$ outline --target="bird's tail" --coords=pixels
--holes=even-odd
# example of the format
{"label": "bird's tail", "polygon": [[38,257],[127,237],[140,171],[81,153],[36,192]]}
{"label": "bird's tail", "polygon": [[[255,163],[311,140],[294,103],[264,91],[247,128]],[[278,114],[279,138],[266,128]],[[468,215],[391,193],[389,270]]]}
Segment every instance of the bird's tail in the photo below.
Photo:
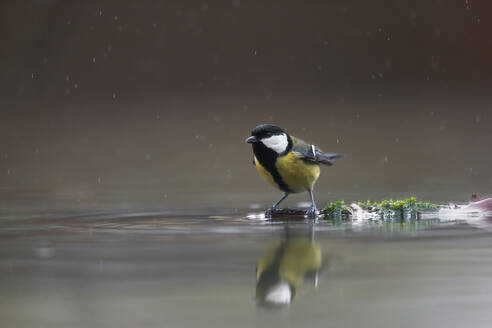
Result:
{"label": "bird's tail", "polygon": [[336,153],[318,153],[316,154],[317,160],[318,162],[323,164],[331,166],[335,160],[341,158],[342,156],[342,154]]}

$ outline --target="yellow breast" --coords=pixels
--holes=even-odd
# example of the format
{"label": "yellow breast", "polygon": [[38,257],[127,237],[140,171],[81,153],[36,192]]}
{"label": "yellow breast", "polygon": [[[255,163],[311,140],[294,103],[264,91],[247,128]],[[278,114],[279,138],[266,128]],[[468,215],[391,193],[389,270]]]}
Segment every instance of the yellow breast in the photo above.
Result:
{"label": "yellow breast", "polygon": [[[302,192],[306,191],[312,187],[318,178],[320,173],[320,169],[318,164],[307,163],[300,159],[300,155],[295,152],[290,152],[290,153],[277,159],[276,164],[276,168],[282,179],[292,192]],[[277,185],[270,172],[263,167],[255,157],[254,162],[255,166],[262,177],[271,184],[279,189],[278,183]]]}
{"label": "yellow breast", "polygon": [[279,265],[279,272],[281,276],[292,284],[297,285],[302,277],[308,272],[316,272],[320,270],[322,266],[322,255],[320,247],[316,244],[314,244],[309,240],[300,239],[298,240],[292,240],[287,243],[284,255]]}
{"label": "yellow breast", "polygon": [[256,168],[262,178],[274,186],[274,187],[279,188],[279,187],[275,182],[272,176],[261,164],[257,159],[255,155],[254,159],[254,163]]}
{"label": "yellow breast", "polygon": [[[276,271],[278,271],[282,278],[294,285],[298,284],[300,279],[308,272],[315,272],[320,270],[322,266],[322,255],[320,247],[309,240],[301,239],[295,239],[285,242],[276,241],[271,243],[262,259],[259,262],[257,268],[257,281],[267,268],[272,268]],[[281,254],[281,258],[277,258],[280,247],[285,247],[284,251]]]}
{"label": "yellow breast", "polygon": [[290,153],[277,159],[276,166],[279,173],[284,181],[293,192],[301,192],[306,191],[312,187],[318,178],[320,173],[320,169],[319,164],[308,163],[300,159],[300,155],[296,152],[290,152]]}

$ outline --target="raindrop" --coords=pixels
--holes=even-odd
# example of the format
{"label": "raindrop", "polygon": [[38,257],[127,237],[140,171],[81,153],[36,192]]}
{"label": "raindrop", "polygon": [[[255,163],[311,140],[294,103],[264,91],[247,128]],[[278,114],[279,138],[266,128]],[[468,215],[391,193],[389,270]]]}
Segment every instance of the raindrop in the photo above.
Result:
{"label": "raindrop", "polygon": [[94,63],[96,62],[96,58],[94,56],[92,59],[93,64]]}
{"label": "raindrop", "polygon": [[112,96],[113,99],[116,99],[116,93],[113,93]]}
{"label": "raindrop", "polygon": [[101,177],[98,177],[97,179],[97,183],[100,184],[102,180]]}
{"label": "raindrop", "polygon": [[33,72],[31,75],[32,80],[33,79],[35,78],[35,74]]}
{"label": "raindrop", "polygon": [[118,16],[114,16],[114,20],[117,21],[118,20]]}
{"label": "raindrop", "polygon": [[389,161],[389,159],[387,155],[386,154],[383,158],[383,162],[386,163],[390,162]]}
{"label": "raindrop", "polygon": [[7,169],[7,175],[10,175],[11,173],[10,169]]}
{"label": "raindrop", "polygon": [[102,16],[103,14],[102,10],[99,10],[98,14],[100,15],[98,16]]}
{"label": "raindrop", "polygon": [[70,81],[70,76],[67,74],[65,78],[66,81]]}
{"label": "raindrop", "polygon": [[475,123],[478,123],[476,124],[480,123],[481,119],[481,117],[478,113],[475,117]]}

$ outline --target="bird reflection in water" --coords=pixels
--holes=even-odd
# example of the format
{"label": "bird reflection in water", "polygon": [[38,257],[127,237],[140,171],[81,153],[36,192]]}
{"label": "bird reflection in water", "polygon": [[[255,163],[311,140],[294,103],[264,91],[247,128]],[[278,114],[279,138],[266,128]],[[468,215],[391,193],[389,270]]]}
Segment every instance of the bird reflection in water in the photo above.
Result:
{"label": "bird reflection in water", "polygon": [[256,299],[255,297],[256,304],[260,306],[281,307],[290,304],[293,300],[296,294],[297,289],[306,281],[311,280],[316,288],[318,284],[318,275],[323,265],[321,248],[314,241],[314,226],[311,226],[309,233],[303,236],[295,235],[286,227],[284,240],[272,242],[267,249],[264,256],[260,259],[257,268]]}

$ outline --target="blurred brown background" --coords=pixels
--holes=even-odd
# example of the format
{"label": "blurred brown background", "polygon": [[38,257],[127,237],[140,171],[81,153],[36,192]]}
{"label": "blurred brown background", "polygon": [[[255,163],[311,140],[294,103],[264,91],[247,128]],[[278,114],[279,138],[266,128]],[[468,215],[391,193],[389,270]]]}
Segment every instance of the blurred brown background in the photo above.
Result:
{"label": "blurred brown background", "polygon": [[49,197],[63,196],[78,201],[116,191],[148,191],[165,206],[194,205],[205,199],[215,205],[226,199],[234,202],[234,195],[254,195],[257,191],[267,196],[266,203],[278,195],[259,178],[251,163],[251,148],[243,142],[255,124],[272,122],[327,151],[340,151],[347,156],[333,167],[325,169],[316,188],[320,199],[337,198],[339,194],[361,195],[436,193],[438,199],[458,198],[465,201],[470,193],[491,194],[492,185],[492,59],[492,4],[486,1],[386,1],[382,0],[366,1],[111,1],[11,0],[0,3],[0,184],[4,199],[14,191],[35,190]]}

